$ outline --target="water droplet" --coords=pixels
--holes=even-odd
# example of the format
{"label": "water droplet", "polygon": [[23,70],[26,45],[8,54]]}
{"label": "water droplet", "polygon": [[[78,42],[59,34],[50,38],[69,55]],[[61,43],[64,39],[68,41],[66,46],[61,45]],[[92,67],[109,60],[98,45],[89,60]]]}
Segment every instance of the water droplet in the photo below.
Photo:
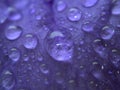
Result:
{"label": "water droplet", "polygon": [[100,57],[105,58],[108,56],[107,51],[105,47],[101,46],[97,45],[99,46],[95,46],[94,49],[95,51]]}
{"label": "water droplet", "polygon": [[25,54],[23,57],[24,62],[25,61],[28,61],[29,60],[29,56]]}
{"label": "water droplet", "polygon": [[101,32],[101,38],[105,40],[110,40],[113,36],[115,32],[113,28],[111,27],[106,26],[104,27],[103,28]]}
{"label": "water droplet", "polygon": [[3,23],[4,23],[8,16],[9,12],[8,8],[6,7],[8,6],[3,5],[5,4],[0,3],[0,24]]}
{"label": "water droplet", "polygon": [[79,9],[77,8],[70,8],[68,12],[67,16],[70,21],[79,21],[80,20],[82,15]]}
{"label": "water droplet", "polygon": [[58,1],[57,4],[57,11],[60,12],[64,10],[65,10],[66,6],[65,2],[63,1]]}
{"label": "water droplet", "polygon": [[84,0],[83,3],[84,6],[87,7],[91,7],[95,5],[96,5],[96,3],[100,0]]}
{"label": "water droplet", "polygon": [[41,20],[42,18],[42,16],[41,15],[37,15],[36,18],[36,20]]}
{"label": "water droplet", "polygon": [[50,55],[51,57],[52,55],[52,58],[58,61],[70,61],[71,57],[72,59],[73,53],[73,42],[71,38],[71,34],[68,32],[64,30],[62,31],[63,30],[59,31],[53,31],[48,34],[50,35],[47,35],[47,42],[46,40],[47,44],[46,43],[47,47],[47,50]]}
{"label": "water droplet", "polygon": [[8,27],[5,31],[5,35],[8,40],[15,40],[19,38],[21,36],[22,32],[22,28],[18,26],[10,25],[12,26],[8,26]]}
{"label": "water droplet", "polygon": [[112,10],[112,14],[115,15],[120,15],[120,4],[118,4],[114,6]]}
{"label": "water droplet", "polygon": [[82,25],[82,30],[86,32],[90,32],[94,30],[94,24],[89,22],[85,23]]}
{"label": "water droplet", "polygon": [[113,55],[113,59],[112,57],[111,61],[115,67],[120,68],[120,55]]}
{"label": "water droplet", "polygon": [[93,75],[96,79],[101,80],[103,79],[103,75],[102,72],[96,70],[92,72]]}
{"label": "water droplet", "polygon": [[18,49],[17,48],[13,48],[10,50],[9,57],[12,61],[17,62],[20,58],[20,53]]}
{"label": "water droplet", "polygon": [[40,68],[41,72],[44,74],[48,74],[49,73],[49,69],[47,68],[45,64],[42,64]]}
{"label": "water droplet", "polygon": [[25,48],[30,49],[35,49],[37,45],[38,42],[36,37],[31,34],[26,34],[24,39],[24,43],[23,44]]}
{"label": "water droplet", "polygon": [[3,87],[7,90],[12,90],[12,89],[15,85],[15,78],[13,77],[13,73],[7,70],[8,71],[3,72],[1,77],[0,78],[0,79],[2,86]]}
{"label": "water droplet", "polygon": [[59,73],[56,73],[56,77],[55,78],[57,83],[59,84],[63,84],[64,80],[62,77],[61,73],[57,72]]}
{"label": "water droplet", "polygon": [[22,14],[20,13],[21,12],[13,8],[11,8],[8,18],[9,20],[13,21],[17,21],[22,19]]}
{"label": "water droplet", "polygon": [[43,58],[40,56],[38,56],[38,61],[43,61]]}

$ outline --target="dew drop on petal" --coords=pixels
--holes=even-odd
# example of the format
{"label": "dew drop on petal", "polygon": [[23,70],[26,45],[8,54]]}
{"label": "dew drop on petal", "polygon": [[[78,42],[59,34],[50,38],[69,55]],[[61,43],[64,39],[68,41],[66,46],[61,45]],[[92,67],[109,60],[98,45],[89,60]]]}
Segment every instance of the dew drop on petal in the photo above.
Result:
{"label": "dew drop on petal", "polygon": [[115,31],[112,27],[107,26],[103,27],[103,28],[101,32],[101,38],[105,40],[110,40],[113,36],[115,32]]}
{"label": "dew drop on petal", "polygon": [[11,8],[8,18],[9,20],[13,21],[17,21],[22,19],[22,15],[21,12],[13,8]]}
{"label": "dew drop on petal", "polygon": [[30,34],[26,34],[23,42],[24,47],[28,49],[35,49],[38,43],[37,39],[34,35]]}
{"label": "dew drop on petal", "polygon": [[80,20],[82,15],[79,9],[77,8],[71,8],[68,10],[67,17],[69,20],[74,22],[75,21],[79,21]]}
{"label": "dew drop on petal", "polygon": [[46,40],[47,44],[46,42],[47,48],[47,50],[51,57],[56,60],[59,61],[70,61],[73,55],[73,41],[72,41],[70,33],[69,33],[65,31],[59,31],[55,30],[57,31],[53,31],[48,34],[50,35],[47,35],[47,42]]}
{"label": "dew drop on petal", "polygon": [[41,72],[44,74],[48,74],[49,72],[49,71],[48,67],[44,64],[43,63],[40,67]]}
{"label": "dew drop on petal", "polygon": [[66,6],[66,3],[63,1],[58,1],[57,4],[57,11],[60,12],[64,10],[65,10]]}
{"label": "dew drop on petal", "polygon": [[86,22],[88,23],[84,23],[82,26],[82,30],[86,32],[90,32],[94,30],[94,24],[90,22]]}
{"label": "dew drop on petal", "polygon": [[14,77],[12,72],[8,70],[5,70],[7,71],[3,72],[1,77],[0,78],[0,79],[2,86],[3,87],[7,90],[12,90],[12,89],[15,85],[15,77]]}
{"label": "dew drop on petal", "polygon": [[13,62],[17,62],[20,58],[20,52],[17,48],[13,48],[10,50],[9,57]]}
{"label": "dew drop on petal", "polygon": [[22,29],[22,28],[18,26],[11,25],[7,27],[5,31],[5,35],[8,40],[14,40],[18,39],[21,35],[23,30]]}
{"label": "dew drop on petal", "polygon": [[96,3],[100,0],[84,0],[83,3],[84,6],[87,7],[91,7],[95,5],[96,5]]}
{"label": "dew drop on petal", "polygon": [[112,10],[112,14],[115,15],[120,15],[120,4],[118,4],[114,6]]}

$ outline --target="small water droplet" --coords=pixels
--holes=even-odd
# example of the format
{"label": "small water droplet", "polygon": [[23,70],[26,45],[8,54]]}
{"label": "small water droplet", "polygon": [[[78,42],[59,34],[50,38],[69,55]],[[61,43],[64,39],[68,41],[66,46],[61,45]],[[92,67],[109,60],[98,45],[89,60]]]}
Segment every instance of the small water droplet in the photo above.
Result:
{"label": "small water droplet", "polygon": [[26,34],[24,39],[24,43],[23,44],[25,48],[30,49],[35,49],[37,45],[38,42],[36,37],[31,34]]}
{"label": "small water droplet", "polygon": [[68,12],[67,16],[70,21],[79,21],[80,20],[82,15],[79,9],[77,8],[70,8]]}
{"label": "small water droplet", "polygon": [[95,51],[100,57],[105,58],[108,56],[107,51],[105,47],[101,46],[97,45],[99,46],[95,46],[94,49]]}
{"label": "small water droplet", "polygon": [[96,3],[100,0],[84,0],[83,3],[84,6],[87,7],[91,7],[95,5],[96,5]]}
{"label": "small water droplet", "polygon": [[86,32],[90,32],[94,30],[94,24],[89,22],[85,23],[82,25],[82,30]]}
{"label": "small water droplet", "polygon": [[49,73],[49,69],[47,68],[45,64],[42,64],[40,68],[41,72],[44,74],[48,74]]}
{"label": "small water droplet", "polygon": [[56,77],[55,78],[57,83],[59,84],[63,84],[64,80],[62,77],[61,73],[56,73]]}
{"label": "small water droplet", "polygon": [[65,31],[60,30],[62,31],[53,31],[47,35],[47,41],[46,46],[47,44],[47,50],[50,55],[51,57],[52,55],[52,58],[58,61],[70,61],[71,57],[72,59],[73,53],[73,43],[71,38],[71,34],[68,32],[64,30]]}
{"label": "small water droplet", "polygon": [[12,90],[12,89],[15,85],[15,78],[13,77],[13,73],[12,72],[7,70],[8,71],[3,72],[1,77],[0,78],[0,79],[2,86],[3,87],[7,90]]}
{"label": "small water droplet", "polygon": [[114,6],[112,10],[112,14],[115,15],[120,15],[120,4],[118,4]]}
{"label": "small water droplet", "polygon": [[43,61],[43,58],[41,56],[38,56],[38,61],[41,61],[39,62]]}
{"label": "small water droplet", "polygon": [[101,32],[101,38],[105,40],[110,40],[113,36],[115,32],[113,28],[111,27],[106,26],[104,27],[103,28]]}
{"label": "small water droplet", "polygon": [[57,11],[60,12],[64,10],[65,10],[66,6],[66,3],[63,1],[58,1],[57,4]]}
{"label": "small water droplet", "polygon": [[21,36],[22,32],[22,28],[18,26],[10,25],[12,26],[8,26],[8,27],[5,31],[5,35],[8,40],[15,40],[19,38]]}
{"label": "small water droplet", "polygon": [[8,18],[9,20],[13,21],[17,21],[22,19],[22,15],[21,12],[13,8],[11,8]]}
{"label": "small water droplet", "polygon": [[29,60],[29,56],[25,54],[23,57],[24,62],[25,61],[28,61]]}
{"label": "small water droplet", "polygon": [[36,20],[41,20],[42,19],[42,15],[37,15],[36,18]]}
{"label": "small water droplet", "polygon": [[20,53],[18,49],[17,48],[13,48],[10,50],[9,57],[12,61],[17,62],[20,58]]}

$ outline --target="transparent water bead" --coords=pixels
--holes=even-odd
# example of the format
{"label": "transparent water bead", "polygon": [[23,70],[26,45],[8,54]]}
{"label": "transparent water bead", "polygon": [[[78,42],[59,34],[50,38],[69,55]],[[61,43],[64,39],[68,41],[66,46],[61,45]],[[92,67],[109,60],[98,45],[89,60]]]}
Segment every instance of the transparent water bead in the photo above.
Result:
{"label": "transparent water bead", "polygon": [[22,29],[22,28],[18,26],[10,25],[10,27],[9,25],[5,31],[5,35],[8,40],[14,40],[18,39],[21,35],[23,30]]}
{"label": "transparent water bead", "polygon": [[58,1],[57,3],[57,7],[56,7],[58,12],[60,12],[64,10],[65,10],[66,6],[66,3],[63,1]]}
{"label": "transparent water bead", "polygon": [[0,78],[1,83],[0,84],[2,84],[2,88],[3,87],[7,90],[12,90],[12,89],[15,85],[15,77],[13,77],[13,73],[11,71],[7,70],[3,72]]}
{"label": "transparent water bead", "polygon": [[105,59],[106,58],[108,57],[108,49],[100,43],[102,43],[103,42],[99,39],[96,39],[93,44],[94,48],[94,50],[100,57]]}
{"label": "transparent water bead", "polygon": [[9,20],[13,21],[17,21],[22,19],[22,15],[21,12],[13,8],[10,8],[10,12],[8,18]]}
{"label": "transparent water bead", "polygon": [[113,36],[115,32],[114,28],[112,27],[107,26],[103,27],[103,28],[101,32],[101,38],[105,40],[110,40]]}
{"label": "transparent water bead", "polygon": [[25,61],[28,61],[29,60],[29,56],[25,54],[23,57],[24,62]]}
{"label": "transparent water bead", "polygon": [[35,49],[38,43],[37,39],[34,35],[30,34],[26,34],[24,39],[24,43],[23,44],[25,48],[30,49]]}
{"label": "transparent water bead", "polygon": [[40,67],[41,72],[44,74],[48,74],[49,72],[49,71],[48,67],[44,64],[43,63]]}
{"label": "transparent water bead", "polygon": [[73,42],[71,36],[72,35],[68,32],[64,30],[59,30],[61,31],[57,30],[55,31],[50,32],[47,36],[46,44],[47,46],[47,50],[51,57],[56,60],[59,61],[66,61],[64,62],[69,61],[70,61],[73,56]]}
{"label": "transparent water bead", "polygon": [[82,25],[82,30],[86,32],[90,32],[94,30],[94,24],[90,22],[87,22]]}
{"label": "transparent water bead", "polygon": [[9,12],[9,10],[7,6],[6,6],[2,3],[0,3],[0,24],[3,23],[4,23],[8,16]]}
{"label": "transparent water bead", "polygon": [[14,48],[10,49],[9,57],[13,62],[17,62],[20,58],[20,52],[17,48]]}
{"label": "transparent water bead", "polygon": [[84,6],[87,7],[91,7],[95,5],[96,5],[96,3],[100,0],[84,0],[83,3]]}
{"label": "transparent water bead", "polygon": [[112,14],[115,15],[120,15],[120,3],[116,5],[115,5],[112,10]]}
{"label": "transparent water bead", "polygon": [[70,8],[67,14],[67,18],[71,21],[76,22],[74,21],[79,21],[80,20],[82,15],[80,10],[77,8]]}

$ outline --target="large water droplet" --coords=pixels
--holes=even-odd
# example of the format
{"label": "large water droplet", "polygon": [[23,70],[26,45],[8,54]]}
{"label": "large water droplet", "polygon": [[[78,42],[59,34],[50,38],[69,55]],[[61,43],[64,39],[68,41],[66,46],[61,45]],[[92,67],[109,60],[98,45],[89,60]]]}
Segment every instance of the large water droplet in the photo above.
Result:
{"label": "large water droplet", "polygon": [[115,32],[113,28],[111,27],[106,26],[104,27],[103,28],[101,32],[101,38],[105,40],[108,40],[112,38]]}
{"label": "large water droplet", "polygon": [[52,55],[52,58],[58,61],[70,61],[73,55],[73,42],[71,36],[72,35],[68,32],[64,30],[62,31],[63,30],[59,31],[53,31],[48,34],[50,35],[47,35],[46,46],[47,44],[47,50],[50,55],[51,57]]}
{"label": "large water droplet", "polygon": [[115,15],[120,15],[120,4],[118,4],[114,6],[112,10],[112,14]]}
{"label": "large water droplet", "polygon": [[66,6],[65,2],[63,1],[58,1],[57,4],[57,11],[60,12],[64,10],[65,10]]}
{"label": "large water droplet", "polygon": [[13,77],[13,73],[7,70],[8,71],[3,72],[1,77],[0,78],[0,79],[2,86],[3,87],[7,90],[12,90],[12,89],[15,85],[15,78]]}
{"label": "large water droplet", "polygon": [[79,21],[80,20],[82,15],[79,9],[77,8],[70,8],[68,12],[67,16],[70,21]]}
{"label": "large water droplet", "polygon": [[22,16],[21,12],[13,8],[11,8],[8,19],[12,21],[16,21],[21,20]]}
{"label": "large water droplet", "polygon": [[35,49],[37,45],[38,42],[36,37],[31,34],[26,34],[24,39],[24,43],[23,44],[25,48],[30,49]]}
{"label": "large water droplet", "polygon": [[13,48],[10,50],[9,57],[12,61],[17,62],[20,58],[20,53],[18,49],[17,48]]}
{"label": "large water droplet", "polygon": [[8,27],[5,31],[5,35],[8,40],[15,40],[19,38],[22,33],[22,28],[18,26],[10,25],[12,26],[8,26]]}
{"label": "large water droplet", "polygon": [[84,0],[83,3],[84,6],[87,7],[91,7],[95,5],[96,5],[96,3],[100,0]]}

